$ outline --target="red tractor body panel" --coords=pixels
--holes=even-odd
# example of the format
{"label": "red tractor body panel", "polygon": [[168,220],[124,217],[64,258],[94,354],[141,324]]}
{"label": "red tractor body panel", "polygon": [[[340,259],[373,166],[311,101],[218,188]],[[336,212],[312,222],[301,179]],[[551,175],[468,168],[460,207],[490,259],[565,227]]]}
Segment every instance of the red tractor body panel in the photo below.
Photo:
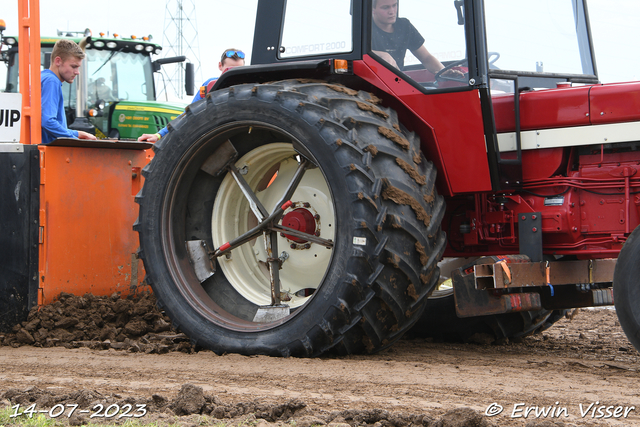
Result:
{"label": "red tractor body panel", "polygon": [[[529,92],[525,92],[520,95],[520,110],[521,130],[531,130],[590,125],[589,110],[589,93],[592,86],[583,86],[558,89],[552,89]],[[513,132],[515,128],[515,119],[514,98],[513,94],[505,94],[492,96],[497,132]]]}
{"label": "red tractor body panel", "polygon": [[[477,91],[472,90],[449,93],[436,93],[426,96],[408,82],[397,78],[390,70],[365,54],[364,61],[354,61],[354,74],[396,98],[399,105],[393,105],[400,113],[406,112],[400,121],[420,135],[422,143],[422,149],[428,159],[433,161],[443,179],[439,179],[439,190],[442,194],[451,195],[469,192],[491,191],[491,185],[485,145],[481,106]],[[465,126],[451,126],[451,117],[459,117]],[[394,82],[389,86],[383,82]]]}
{"label": "red tractor body panel", "polygon": [[[617,123],[640,121],[640,82],[621,83],[572,87],[525,92],[520,95],[520,118],[522,131]],[[515,128],[515,118],[513,94],[492,96],[496,125],[497,132],[513,132]]]}
{"label": "red tractor body panel", "polygon": [[591,86],[590,97],[591,124],[605,124],[636,121],[640,121],[640,82],[631,82],[627,83],[620,83]]}

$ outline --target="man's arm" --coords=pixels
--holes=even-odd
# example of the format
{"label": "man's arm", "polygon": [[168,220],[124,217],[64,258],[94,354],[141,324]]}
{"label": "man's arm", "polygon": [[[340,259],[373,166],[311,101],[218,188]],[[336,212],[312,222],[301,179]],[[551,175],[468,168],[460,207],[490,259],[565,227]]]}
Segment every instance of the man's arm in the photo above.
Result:
{"label": "man's arm", "polygon": [[144,134],[139,137],[138,140],[140,142],[146,141],[147,142],[154,143],[156,142],[163,137],[168,133],[168,128],[164,126],[158,133],[152,134]]}
{"label": "man's arm", "polygon": [[[443,69],[444,65],[434,56],[426,49],[424,45],[412,52],[420,61],[426,69],[434,74]],[[443,73],[444,76],[456,78],[463,78],[465,74],[458,70],[453,69],[449,69],[447,72]]]}
{"label": "man's arm", "polygon": [[378,51],[373,50],[372,52],[379,56],[379,57],[387,62],[391,65],[396,68],[398,68],[398,66],[395,60],[388,52]]}
{"label": "man's arm", "polygon": [[412,52],[420,61],[427,70],[435,74],[439,71],[444,68],[443,64],[434,56],[428,51],[424,45]]}

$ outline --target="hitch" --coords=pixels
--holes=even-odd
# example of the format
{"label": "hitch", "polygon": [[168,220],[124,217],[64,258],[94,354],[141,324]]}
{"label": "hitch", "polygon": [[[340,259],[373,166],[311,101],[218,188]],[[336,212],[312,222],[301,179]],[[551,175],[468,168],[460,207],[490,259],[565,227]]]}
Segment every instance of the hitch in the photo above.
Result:
{"label": "hitch", "polygon": [[480,258],[473,264],[462,267],[452,272],[456,311],[459,317],[468,317],[545,309],[549,310],[582,307],[613,305],[613,296],[612,285],[616,259],[583,260],[575,261],[553,261],[531,262],[525,255]]}

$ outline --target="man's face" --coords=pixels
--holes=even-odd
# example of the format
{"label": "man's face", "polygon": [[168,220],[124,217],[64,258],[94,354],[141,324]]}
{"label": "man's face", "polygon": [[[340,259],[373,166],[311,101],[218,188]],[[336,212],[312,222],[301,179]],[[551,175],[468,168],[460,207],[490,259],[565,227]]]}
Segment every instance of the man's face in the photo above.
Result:
{"label": "man's face", "polygon": [[219,63],[219,67],[220,71],[223,71],[227,69],[246,65],[244,59],[229,58],[225,58],[224,62]]}
{"label": "man's face", "polygon": [[81,62],[82,60],[72,56],[64,60],[59,57],[55,57],[55,62],[58,67],[59,75],[63,82],[72,83],[76,76],[79,75],[80,71]]}
{"label": "man's face", "polygon": [[373,18],[375,23],[379,26],[394,24],[396,21],[397,16],[398,0],[378,0],[376,5],[373,10]]}

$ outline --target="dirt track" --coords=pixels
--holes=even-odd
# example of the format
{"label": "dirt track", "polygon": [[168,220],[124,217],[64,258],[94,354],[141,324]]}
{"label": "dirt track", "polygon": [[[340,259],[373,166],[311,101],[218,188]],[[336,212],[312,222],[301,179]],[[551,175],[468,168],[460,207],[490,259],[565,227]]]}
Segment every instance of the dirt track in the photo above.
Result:
{"label": "dirt track", "polygon": [[[379,426],[438,425],[459,425],[534,426],[545,420],[563,425],[626,426],[640,425],[640,356],[624,337],[613,310],[580,310],[573,319],[564,319],[547,331],[518,343],[491,345],[433,343],[422,340],[404,340],[393,347],[376,355],[339,358],[283,359],[264,357],[246,357],[233,354],[218,356],[211,352],[148,354],[114,350],[19,347],[0,347],[0,405],[12,405],[31,393],[31,401],[46,404],[47,400],[36,400],[38,393],[47,395],[49,406],[56,402],[68,403],[69,393],[84,389],[86,404],[101,400],[107,403],[129,398],[129,402],[149,402],[151,411],[142,420],[171,422],[181,387],[187,383],[203,388],[206,402],[198,411],[237,420],[263,418],[270,422],[296,422],[298,426],[335,422],[359,424],[380,422]],[[579,404],[584,412],[594,402],[607,406],[628,407],[628,418],[597,419],[598,412],[589,411],[583,419]],[[555,415],[564,406],[569,417],[535,416],[535,410],[526,418],[512,418],[513,414],[523,416],[526,406],[540,408],[552,406]],[[447,411],[468,406],[477,412],[454,416],[442,417]],[[484,412],[494,402],[505,408],[499,416],[487,417]],[[199,421],[192,418],[184,418],[193,424]],[[166,404],[171,402],[173,411],[167,410]]]}

